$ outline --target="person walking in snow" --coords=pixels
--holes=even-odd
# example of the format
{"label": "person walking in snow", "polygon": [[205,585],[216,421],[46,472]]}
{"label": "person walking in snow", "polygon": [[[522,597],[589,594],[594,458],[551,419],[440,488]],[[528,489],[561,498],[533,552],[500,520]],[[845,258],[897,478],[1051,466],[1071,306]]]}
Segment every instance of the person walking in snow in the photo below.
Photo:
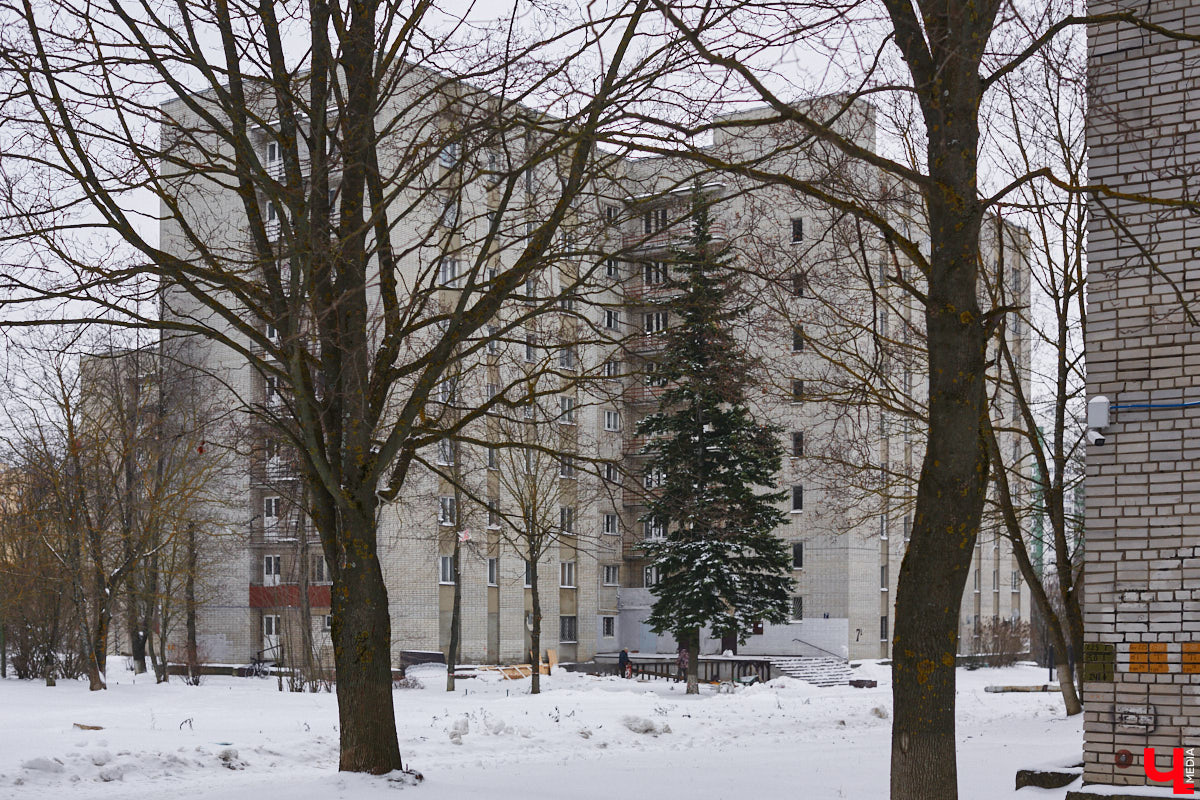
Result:
{"label": "person walking in snow", "polygon": [[678,651],[677,662],[679,676],[679,680],[686,680],[689,660],[689,653],[686,646],[681,646]]}

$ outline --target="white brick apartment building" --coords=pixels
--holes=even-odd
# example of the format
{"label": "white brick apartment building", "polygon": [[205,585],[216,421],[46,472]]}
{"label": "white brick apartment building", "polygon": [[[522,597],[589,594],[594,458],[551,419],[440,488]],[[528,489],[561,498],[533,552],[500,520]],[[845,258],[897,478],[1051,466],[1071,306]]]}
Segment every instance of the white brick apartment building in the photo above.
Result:
{"label": "white brick apartment building", "polygon": [[[557,519],[552,543],[539,563],[543,618],[542,647],[570,662],[621,649],[674,651],[669,637],[657,637],[643,625],[654,577],[638,545],[658,532],[640,522],[642,491],[635,422],[654,407],[655,387],[641,370],[671,312],[661,301],[662,265],[683,236],[695,176],[682,158],[625,160],[575,213],[580,242],[564,241],[559,264],[549,266],[497,320],[503,330],[434,397],[442,414],[504,394],[540,370],[537,400],[476,424],[426,454],[427,466],[413,470],[398,501],[384,507],[379,523],[380,557],[389,589],[394,661],[401,650],[443,651],[448,647],[453,591],[452,543],[461,540],[462,662],[518,662],[528,660],[530,601],[526,563],[514,547],[511,521],[524,473],[540,475],[543,511]],[[830,354],[884,362],[920,342],[917,310],[888,284],[876,304],[862,276],[902,268],[875,239],[858,246],[845,220],[784,188],[751,185],[735,175],[704,174],[704,194],[717,200],[715,232],[729,242],[739,263],[755,268],[745,288],[758,298],[745,330],[746,347],[763,361],[759,414],[780,427],[788,455],[779,484],[788,488],[791,524],[778,532],[793,548],[795,586],[792,623],[750,631],[741,654],[832,654],[853,658],[889,656],[892,601],[910,520],[911,485],[920,465],[922,432],[895,406],[846,402],[847,371],[831,367]],[[229,557],[207,576],[199,639],[205,661],[243,663],[258,657],[291,660],[307,646],[306,627],[317,650],[328,646],[329,578],[305,515],[301,482],[267,427],[249,414],[218,445],[233,465],[221,513]],[[174,338],[163,345],[169,354],[210,374],[214,394],[260,415],[283,412],[288,398],[236,350],[199,339]],[[981,619],[1026,617],[1029,600],[1006,544],[987,534],[980,537],[975,578],[964,599],[963,653]],[[776,152],[789,132],[768,126],[737,137],[720,134],[711,147],[735,160],[764,156],[777,171],[858,181],[891,203],[871,174],[846,176],[816,149]],[[448,228],[459,253],[473,246],[469,231],[492,222],[497,185],[479,176],[463,183],[452,208],[420,197],[395,199],[423,209],[413,225]],[[449,308],[464,289],[458,258],[414,235],[400,262],[406,284],[428,290],[436,308]],[[214,235],[237,247],[240,209],[231,191],[209,188],[186,199]],[[878,373],[882,396],[907,396],[918,408],[924,383],[919,363],[907,359]],[[873,114],[857,104],[837,125],[864,146],[875,147]],[[180,293],[166,292],[166,308],[177,319],[208,319],[210,314]],[[1029,296],[1018,246],[1005,248],[1005,267],[1015,295]],[[530,169],[524,176],[530,214],[554,184]],[[427,167],[436,177],[476,155],[447,147]],[[549,296],[554,310],[517,329],[504,325]],[[161,232],[165,247],[183,240],[169,214]],[[540,439],[525,443],[503,426],[522,423]],[[504,271],[512,250],[500,246],[489,269]],[[271,135],[260,133],[263,163],[272,163]],[[540,447],[564,454],[551,461],[527,454]],[[229,339],[248,348],[244,335],[228,329]],[[890,215],[901,220],[906,205],[896,201]],[[706,653],[732,644],[707,640]],[[573,297],[557,298],[572,283],[579,289]],[[841,447],[856,459],[831,457]],[[514,243],[526,233],[513,223]],[[491,442],[538,447],[490,447]]]}

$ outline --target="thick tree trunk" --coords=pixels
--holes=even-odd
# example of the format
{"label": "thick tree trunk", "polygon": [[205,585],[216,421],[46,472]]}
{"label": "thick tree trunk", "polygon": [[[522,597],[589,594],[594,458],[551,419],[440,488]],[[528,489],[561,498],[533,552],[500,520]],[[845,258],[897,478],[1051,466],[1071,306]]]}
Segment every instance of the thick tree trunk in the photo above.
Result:
{"label": "thick tree trunk", "polygon": [[332,593],[333,627],[332,631],[340,728],[340,770],[381,774],[403,769],[398,743],[393,702],[390,660],[391,631],[386,588],[377,555],[373,519],[348,520],[343,514],[341,539],[346,545],[344,562],[336,572]]}
{"label": "thick tree trunk", "polygon": [[987,336],[976,296],[981,211],[976,194],[976,159],[979,82],[974,72],[957,68],[936,78],[925,112],[930,133],[929,160],[934,184],[926,189],[932,247],[925,314],[929,355],[929,435],[919,482],[912,539],[902,561],[897,594],[893,644],[893,722],[891,772],[891,800],[955,800],[957,796],[955,725],[955,673],[960,606],[978,536],[989,471],[989,454],[985,434],[986,414],[985,377]]}
{"label": "thick tree trunk", "polygon": [[531,559],[531,593],[532,615],[531,646],[530,650],[532,673],[531,694],[540,694],[541,632],[542,616],[538,583],[537,559]]}
{"label": "thick tree trunk", "polygon": [[111,611],[105,602],[97,602],[96,619],[91,634],[91,640],[88,645],[89,657],[89,691],[106,690],[106,661],[108,636],[111,623]]}

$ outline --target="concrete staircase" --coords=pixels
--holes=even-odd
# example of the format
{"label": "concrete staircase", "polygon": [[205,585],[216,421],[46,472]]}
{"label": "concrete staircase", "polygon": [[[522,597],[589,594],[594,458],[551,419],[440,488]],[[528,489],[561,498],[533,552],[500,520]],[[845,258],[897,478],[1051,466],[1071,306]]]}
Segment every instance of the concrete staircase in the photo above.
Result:
{"label": "concrete staircase", "polygon": [[852,672],[848,662],[834,657],[771,657],[770,661],[776,670],[786,676],[802,680],[820,687],[826,687],[847,684],[851,678]]}

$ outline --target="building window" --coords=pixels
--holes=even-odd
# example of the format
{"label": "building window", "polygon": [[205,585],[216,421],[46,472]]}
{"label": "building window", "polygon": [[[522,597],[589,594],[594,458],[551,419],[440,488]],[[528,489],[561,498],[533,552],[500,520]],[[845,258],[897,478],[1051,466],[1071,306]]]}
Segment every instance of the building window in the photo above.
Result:
{"label": "building window", "polygon": [[649,235],[665,228],[667,223],[667,209],[666,208],[644,212],[643,219],[643,234]]}
{"label": "building window", "polygon": [[792,380],[791,385],[791,403],[800,403],[804,401],[805,397],[805,382],[802,380]]}
{"label": "building window", "polygon": [[606,410],[604,413],[604,429],[607,431],[620,431],[620,416],[618,411]]}
{"label": "building window", "polygon": [[572,506],[560,506],[560,530],[562,534],[573,535],[575,532],[575,508]]}
{"label": "building window", "polygon": [[655,334],[664,331],[667,327],[667,312],[663,311],[649,312],[644,314],[644,332],[647,334]]}
{"label": "building window", "polygon": [[796,459],[804,456],[804,433],[799,431],[794,431],[791,435],[791,456]]}
{"label": "building window", "polygon": [[655,285],[665,282],[667,275],[667,264],[663,262],[651,261],[643,264],[643,276],[645,285]]}
{"label": "building window", "polygon": [[802,218],[793,218],[790,220],[791,228],[791,243],[797,243],[803,241],[803,230],[804,226]]}
{"label": "building window", "polygon": [[327,614],[322,616],[322,627],[324,631],[331,631],[332,627],[332,614]]}
{"label": "building window", "polygon": [[498,461],[498,449],[494,447],[487,447],[487,469],[496,470],[499,468]]}
{"label": "building window", "polygon": [[610,309],[606,309],[605,312],[604,327],[610,330],[614,330],[618,328],[620,323],[620,313],[618,310]]}
{"label": "building window", "polygon": [[488,518],[488,528],[493,529],[497,529],[501,527],[499,507],[499,501],[496,499],[489,499],[487,502]]}
{"label": "building window", "polygon": [[993,591],[999,591],[999,569],[993,569]]}
{"label": "building window", "polygon": [[665,524],[659,519],[653,517],[643,520],[643,534],[645,539],[650,540],[660,540],[665,538]]}
{"label": "building window", "polygon": [[495,325],[487,325],[486,330],[487,341],[486,344],[486,352],[490,354],[495,354],[499,352],[500,341],[499,338],[499,328]]}
{"label": "building window", "polygon": [[560,630],[559,641],[562,643],[575,643],[577,640],[577,616],[560,616]]}
{"label": "building window", "polygon": [[888,615],[882,615],[880,619],[880,637],[881,641],[887,641],[889,637]]}
{"label": "building window", "polygon": [[439,584],[454,584],[454,561],[453,556],[440,556],[438,560],[439,574]]}
{"label": "building window", "polygon": [[525,401],[522,405],[522,414],[524,419],[531,420],[535,418],[535,404],[532,398]]}
{"label": "building window", "polygon": [[1020,589],[1021,575],[1019,571],[1014,570],[1011,574],[1011,587],[1013,591],[1017,591]]}
{"label": "building window", "polygon": [[499,559],[494,557],[487,560],[487,586],[498,586],[499,568]]}
{"label": "building window", "polygon": [[974,591],[978,594],[981,590],[981,570],[977,567],[974,574]]}
{"label": "building window", "polygon": [[[263,622],[264,652],[262,655],[269,657],[278,657],[277,649],[279,644],[277,640],[281,634],[280,615],[267,614],[263,616]],[[270,656],[266,651],[271,651]]]}
{"label": "building window", "polygon": [[527,333],[525,336],[525,351],[524,358],[527,363],[531,363],[537,361],[536,344],[536,339],[533,333]]}
{"label": "building window", "polygon": [[533,571],[531,562],[524,560],[524,588],[531,588],[532,586]]}
{"label": "building window", "polygon": [[312,582],[318,584],[329,583],[331,579],[324,556],[316,556],[312,559],[311,568]]}
{"label": "building window", "polygon": [[604,206],[605,212],[605,218],[609,225],[615,224],[618,222],[619,212],[619,207],[611,204],[607,204]]}
{"label": "building window", "polygon": [[614,462],[606,462],[604,465],[604,480],[607,482],[614,483],[618,481],[617,466]]}
{"label": "building window", "polygon": [[437,402],[444,403],[450,403],[456,401],[457,379],[454,377],[450,377],[438,383],[435,389],[435,398]]}
{"label": "building window", "polygon": [[438,498],[439,504],[439,523],[444,526],[450,526],[455,524],[456,520],[456,502],[454,497],[450,496],[442,496]]}
{"label": "building window", "polygon": [[281,555],[265,555],[263,565],[263,586],[278,586],[281,581]]}
{"label": "building window", "polygon": [[282,161],[282,154],[280,146],[277,142],[268,142],[266,146],[266,166],[269,171],[277,170]]}
{"label": "building window", "polygon": [[576,475],[576,469],[574,463],[573,457],[568,455],[559,456],[559,477],[567,479],[573,479]]}
{"label": "building window", "polygon": [[563,424],[574,425],[576,421],[575,408],[576,400],[571,397],[560,396],[559,401],[560,411],[559,422]]}
{"label": "building window", "polygon": [[617,258],[610,257],[610,258],[605,259],[605,271],[606,277],[613,278],[619,277],[619,262]]}
{"label": "building window", "polygon": [[535,471],[535,466],[534,451],[529,448],[523,448],[524,464],[524,469],[526,474],[532,475]]}
{"label": "building window", "polygon": [[792,542],[792,569],[802,569],[804,566],[804,542]]}
{"label": "building window", "polygon": [[615,586],[619,585],[619,565],[604,565],[602,573],[602,584],[606,586]]}
{"label": "building window", "polygon": [[440,261],[440,283],[445,286],[452,286],[456,281],[458,277],[458,261],[454,258],[442,258]]}
{"label": "building window", "polygon": [[444,199],[440,218],[440,222],[443,226],[452,228],[457,225],[458,217],[458,205],[455,197],[448,197]]}
{"label": "building window", "polygon": [[909,543],[911,536],[911,517],[906,515],[903,519],[903,539],[905,544]]}
{"label": "building window", "polygon": [[792,342],[792,352],[795,353],[803,352],[805,344],[805,339],[802,326],[794,326],[792,333],[793,337]]}
{"label": "building window", "polygon": [[888,540],[888,519],[886,515],[880,515],[880,540]]}
{"label": "building window", "polygon": [[437,465],[452,465],[455,463],[454,456],[454,444],[452,440],[444,438],[439,440],[437,454]]}
{"label": "building window", "polygon": [[620,367],[621,365],[619,361],[606,361],[603,365],[603,376],[606,378],[616,378],[620,376]]}
{"label": "building window", "polygon": [[578,363],[577,348],[572,345],[564,348],[559,352],[559,366],[564,369],[569,370],[575,370]]}
{"label": "building window", "polygon": [[576,588],[576,561],[564,561],[560,563],[560,588]]}
{"label": "building window", "polygon": [[659,488],[665,483],[665,473],[660,469],[653,468],[645,470],[644,477],[644,486],[646,489]]}
{"label": "building window", "polygon": [[604,514],[603,531],[604,534],[615,535],[619,534],[619,527],[618,516],[615,514]]}
{"label": "building window", "polygon": [[792,487],[791,494],[791,510],[794,512],[803,511],[803,495],[804,491],[802,485],[796,485]]}
{"label": "building window", "polygon": [[439,163],[444,167],[449,168],[454,167],[458,160],[458,143],[449,143],[439,153]]}
{"label": "building window", "polygon": [[880,566],[880,585],[881,591],[887,592],[889,587],[888,572],[888,565],[885,564]]}
{"label": "building window", "polygon": [[653,566],[646,566],[644,569],[644,587],[649,588],[655,586],[659,581],[659,571],[657,567]]}
{"label": "building window", "polygon": [[803,597],[795,596],[791,598],[791,606],[790,621],[795,622],[800,622],[804,620],[803,611]]}
{"label": "building window", "polygon": [[614,638],[615,636],[616,618],[612,616],[601,616],[601,634],[603,638]]}
{"label": "building window", "polygon": [[264,529],[268,532],[273,533],[277,531],[282,513],[282,498],[277,496],[266,496],[263,502],[263,515]]}
{"label": "building window", "polygon": [[808,280],[807,273],[798,272],[791,275],[790,284],[790,290],[793,297],[805,297],[807,290]]}
{"label": "building window", "polygon": [[485,386],[486,399],[490,401],[494,399],[499,393],[499,385],[494,383],[487,383]]}

